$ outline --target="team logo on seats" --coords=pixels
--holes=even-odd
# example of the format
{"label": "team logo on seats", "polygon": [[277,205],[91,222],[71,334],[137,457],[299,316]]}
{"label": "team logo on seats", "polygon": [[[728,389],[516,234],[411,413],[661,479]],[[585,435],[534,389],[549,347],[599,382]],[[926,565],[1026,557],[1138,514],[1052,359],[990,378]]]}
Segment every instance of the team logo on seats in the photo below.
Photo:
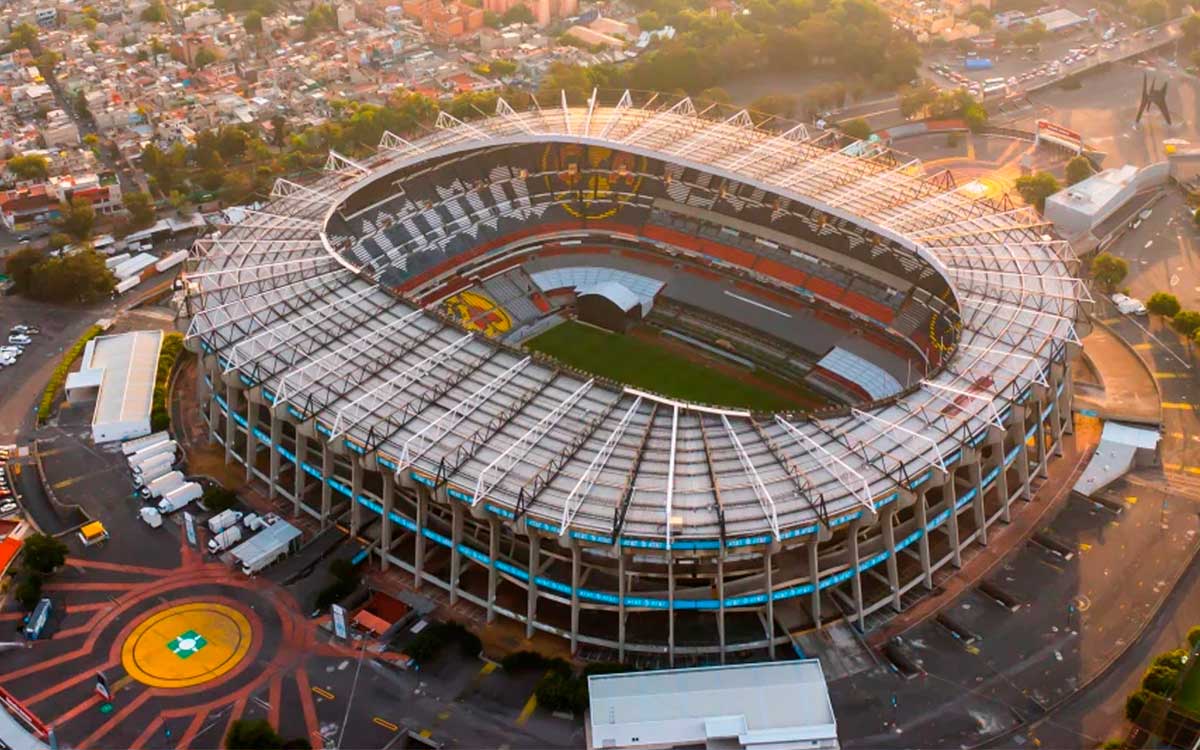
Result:
{"label": "team logo on seats", "polygon": [[551,144],[543,151],[542,166],[547,188],[567,213],[581,219],[605,219],[616,215],[623,204],[631,200],[640,187],[646,168],[646,158],[603,147],[578,144]]}
{"label": "team logo on seats", "polygon": [[487,296],[477,291],[465,290],[447,298],[444,304],[446,311],[467,329],[481,332],[490,337],[496,337],[510,330],[512,326],[512,320],[508,313]]}

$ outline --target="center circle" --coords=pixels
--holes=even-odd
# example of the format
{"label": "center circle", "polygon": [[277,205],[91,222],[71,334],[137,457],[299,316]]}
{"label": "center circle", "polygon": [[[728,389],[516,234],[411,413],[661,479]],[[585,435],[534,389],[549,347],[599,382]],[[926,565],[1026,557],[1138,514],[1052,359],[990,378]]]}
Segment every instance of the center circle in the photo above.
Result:
{"label": "center circle", "polygon": [[247,616],[232,607],[214,602],[195,602],[168,608],[152,614],[137,625],[122,644],[121,657],[123,666],[129,676],[145,685],[162,688],[187,688],[208,682],[228,673],[240,663],[250,649],[253,633]]}

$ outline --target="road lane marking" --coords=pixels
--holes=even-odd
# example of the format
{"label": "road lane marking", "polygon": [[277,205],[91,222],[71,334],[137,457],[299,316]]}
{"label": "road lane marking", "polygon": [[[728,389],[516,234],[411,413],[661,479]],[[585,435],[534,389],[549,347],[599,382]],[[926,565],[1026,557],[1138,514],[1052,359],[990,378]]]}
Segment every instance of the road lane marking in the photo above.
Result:
{"label": "road lane marking", "polygon": [[1136,350],[1143,351],[1152,349],[1152,344],[1148,342],[1141,342],[1139,343],[1133,344],[1132,348]]}
{"label": "road lane marking", "polygon": [[531,694],[515,722],[517,726],[524,726],[525,724],[536,709],[538,704],[536,694]]}
{"label": "road lane marking", "polygon": [[89,475],[82,475],[66,479],[65,479],[51,485],[52,489],[56,490],[65,488],[85,479]]}
{"label": "road lane marking", "polygon": [[320,696],[329,700],[333,700],[336,696],[334,694],[318,686],[312,686],[311,688],[312,692]]}
{"label": "road lane marking", "polygon": [[1193,404],[1185,402],[1162,402],[1162,408],[1170,410],[1195,411],[1195,407]]}
{"label": "road lane marking", "polygon": [[432,731],[429,729],[424,729],[419,732],[419,736],[427,739],[432,736]]}
{"label": "road lane marking", "polygon": [[487,675],[491,673],[496,669],[497,665],[495,662],[486,662],[480,671],[480,675]]}
{"label": "road lane marking", "polygon": [[1191,373],[1169,372],[1155,372],[1153,377],[1160,379],[1190,379],[1193,377]]}
{"label": "road lane marking", "polygon": [[398,730],[398,725],[377,716],[372,718],[372,722],[390,731],[394,732]]}

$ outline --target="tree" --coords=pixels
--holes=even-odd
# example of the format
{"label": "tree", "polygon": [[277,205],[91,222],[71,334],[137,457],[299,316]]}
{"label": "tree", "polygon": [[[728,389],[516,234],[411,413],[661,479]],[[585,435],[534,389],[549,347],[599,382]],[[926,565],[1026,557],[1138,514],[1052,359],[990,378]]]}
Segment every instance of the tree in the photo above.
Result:
{"label": "tree", "polygon": [[978,27],[982,30],[986,30],[990,28],[992,24],[992,15],[986,8],[980,7],[973,7],[968,15],[968,21]]}
{"label": "tree", "polygon": [[1148,312],[1164,319],[1170,319],[1180,312],[1181,308],[1180,302],[1176,296],[1172,294],[1164,292],[1156,292],[1150,296],[1146,303],[1146,307]]}
{"label": "tree", "polygon": [[243,20],[243,26],[247,33],[252,34],[260,34],[263,30],[263,15],[257,11],[252,11],[247,14]]}
{"label": "tree", "polygon": [[1152,665],[1161,666],[1180,672],[1184,669],[1187,661],[1188,653],[1185,649],[1177,648],[1160,654],[1153,660]]}
{"label": "tree", "polygon": [[231,750],[282,750],[284,742],[282,737],[278,734],[268,721],[261,719],[239,719],[232,722],[225,739],[225,747]]}
{"label": "tree", "polygon": [[1167,20],[1169,14],[1169,10],[1164,0],[1143,0],[1134,7],[1134,11],[1145,26],[1154,26],[1162,23]]}
{"label": "tree", "polygon": [[35,533],[25,538],[22,546],[23,558],[22,564],[25,569],[34,573],[45,575],[49,574],[65,563],[68,549],[64,543],[53,537],[39,533]]}
{"label": "tree", "polygon": [[193,61],[193,69],[200,70],[214,62],[217,58],[214,52],[205,46],[199,50],[195,55]]}
{"label": "tree", "polygon": [[1139,690],[1130,694],[1126,701],[1125,708],[1125,715],[1127,720],[1131,722],[1136,722],[1149,698],[1149,694],[1144,690]]}
{"label": "tree", "polygon": [[1166,697],[1173,692],[1180,676],[1180,672],[1165,665],[1156,664],[1148,668],[1144,674],[1141,685],[1143,690]]}
{"label": "tree", "polygon": [[907,85],[901,88],[899,95],[899,105],[901,113],[906,119],[911,118],[923,112],[934,102],[938,95],[938,88],[927,81],[923,81],[915,86]]}
{"label": "tree", "polygon": [[1079,155],[1072,158],[1066,165],[1065,174],[1067,185],[1073,185],[1089,177],[1093,174],[1093,167],[1091,161],[1085,156]]}
{"label": "tree", "polygon": [[649,10],[637,15],[637,24],[639,29],[643,31],[654,31],[662,28],[665,24],[658,13],[653,10]]}
{"label": "tree", "polygon": [[38,44],[39,33],[37,28],[28,23],[21,23],[14,27],[9,34],[9,45],[14,48],[21,48],[28,49],[32,51]]}
{"label": "tree", "polygon": [[20,180],[45,180],[48,174],[48,168],[49,162],[46,156],[39,154],[17,155],[8,160],[6,167]]}
{"label": "tree", "polygon": [[873,131],[869,124],[863,118],[854,118],[840,124],[842,131],[847,135],[857,140],[864,140],[870,137]]}
{"label": "tree", "polygon": [[502,23],[500,15],[491,10],[484,10],[483,23],[490,28],[499,29],[502,25]]}
{"label": "tree", "polygon": [[731,101],[731,96],[724,88],[718,87],[711,87],[701,91],[697,97],[703,101],[713,102],[720,104],[729,104]]}
{"label": "tree", "polygon": [[1193,13],[1185,19],[1181,25],[1181,30],[1182,34],[1181,43],[1186,47],[1195,47],[1200,44],[1200,14]]}
{"label": "tree", "polygon": [[35,59],[35,64],[39,69],[48,74],[52,72],[55,66],[61,61],[61,57],[57,52],[51,51],[46,51],[39,55]]}
{"label": "tree", "polygon": [[1013,41],[1017,44],[1023,46],[1034,46],[1039,44],[1044,40],[1048,33],[1044,24],[1038,19],[1027,25],[1013,36]]}
{"label": "tree", "polygon": [[46,257],[42,250],[31,247],[25,247],[8,256],[5,266],[5,273],[13,280],[17,293],[24,293],[28,291],[34,268]]}
{"label": "tree", "polygon": [[272,127],[272,142],[274,146],[281,147],[285,144],[287,132],[287,122],[285,118],[282,114],[275,114],[270,120]]}
{"label": "tree", "polygon": [[14,592],[14,596],[18,603],[26,610],[33,610],[41,598],[43,580],[41,576],[37,574],[25,574],[21,578]]}
{"label": "tree", "polygon": [[87,99],[85,90],[82,88],[75,93],[73,100],[73,106],[77,115],[83,118],[91,119],[91,114]]}
{"label": "tree", "polygon": [[1106,251],[1095,256],[1091,261],[1090,268],[1093,277],[1107,293],[1112,293],[1126,276],[1128,272],[1128,265],[1124,259],[1114,256]]}
{"label": "tree", "polygon": [[140,21],[147,23],[164,23],[167,19],[167,13],[165,7],[162,2],[153,2],[142,11],[140,15]]}
{"label": "tree", "polygon": [[787,118],[794,117],[797,104],[795,97],[784,94],[774,94],[760,97],[751,103],[750,109],[767,114],[781,116]]}
{"label": "tree", "polygon": [[503,25],[508,25],[516,23],[529,24],[534,23],[535,19],[534,15],[531,9],[522,2],[513,6],[501,15],[501,21]]}
{"label": "tree", "polygon": [[135,230],[151,226],[155,222],[157,214],[153,199],[148,192],[140,192],[126,193],[123,199],[124,206],[131,216],[132,227]]}
{"label": "tree", "polygon": [[1018,192],[1026,204],[1035,207],[1038,212],[1044,212],[1046,198],[1060,191],[1061,186],[1058,180],[1049,172],[1039,171],[1031,175],[1023,176],[1017,178],[1015,185]]}
{"label": "tree", "polygon": [[89,248],[82,251],[57,257],[45,257],[29,270],[25,293],[31,298],[42,301],[61,303],[91,303],[107,297],[116,285],[116,279],[100,254]]}
{"label": "tree", "polygon": [[79,241],[84,241],[91,237],[95,221],[95,211],[91,204],[83,199],[70,198],[60,205],[60,216],[56,223],[62,231]]}
{"label": "tree", "polygon": [[237,494],[233,491],[222,486],[209,486],[204,489],[201,498],[201,503],[213,513],[217,513],[231,508],[238,503],[238,499]]}
{"label": "tree", "polygon": [[1191,627],[1187,634],[1187,640],[1192,650],[1200,648],[1200,625]]}
{"label": "tree", "polygon": [[1171,323],[1172,328],[1187,338],[1193,337],[1200,329],[1200,311],[1188,310],[1183,310],[1178,313],[1172,318]]}

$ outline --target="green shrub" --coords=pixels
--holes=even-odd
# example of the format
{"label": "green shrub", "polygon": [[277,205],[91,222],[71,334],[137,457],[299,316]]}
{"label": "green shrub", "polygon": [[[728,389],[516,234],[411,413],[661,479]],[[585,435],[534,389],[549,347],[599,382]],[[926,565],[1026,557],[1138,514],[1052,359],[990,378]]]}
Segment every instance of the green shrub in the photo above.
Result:
{"label": "green shrub", "polygon": [[361,578],[358,569],[348,560],[340,558],[331,562],[329,569],[335,580],[321,590],[318,594],[315,605],[317,609],[322,610],[348,596],[358,588]]}
{"label": "green shrub", "polygon": [[38,409],[37,415],[39,422],[48,419],[51,413],[56,395],[63,386],[73,363],[82,353],[87,343],[103,332],[99,326],[91,326],[83,334],[64,354],[62,359],[51,375],[44,389]]}
{"label": "green shrub", "polygon": [[214,513],[218,513],[231,508],[236,504],[238,499],[237,494],[233,491],[221,486],[211,486],[205,488],[201,497],[201,501],[205,508]]}
{"label": "green shrub", "polygon": [[566,711],[580,713],[587,709],[588,701],[587,681],[585,677],[575,675],[569,671],[550,670],[539,682],[535,689],[535,693],[539,706],[551,711]]}
{"label": "green shrub", "polygon": [[1162,666],[1177,672],[1181,672],[1186,664],[1188,653],[1185,649],[1180,648],[1165,652],[1159,655],[1153,660],[1152,665],[1157,666]]}
{"label": "green shrub", "polygon": [[22,568],[31,574],[46,575],[51,574],[65,563],[69,549],[64,543],[53,537],[40,533],[35,533],[25,538],[22,547]]}
{"label": "green shrub", "polygon": [[1131,694],[1127,699],[1125,706],[1125,717],[1131,722],[1135,722],[1141,713],[1146,703],[1149,699],[1149,694],[1144,690],[1138,690]]}
{"label": "green shrub", "polygon": [[183,334],[176,332],[165,334],[160,351],[156,374],[156,378],[151,409],[151,430],[158,431],[167,429],[170,423],[168,398],[170,377],[176,363],[183,350]]}
{"label": "green shrub", "polygon": [[526,650],[509,653],[501,661],[502,668],[507,672],[529,671],[547,668],[548,661],[546,657],[537,652]]}
{"label": "green shrub", "polygon": [[1187,640],[1191,648],[1194,649],[1200,647],[1200,625],[1191,627],[1187,634]]}
{"label": "green shrub", "polygon": [[475,656],[483,649],[479,637],[457,622],[441,622],[430,625],[414,638],[405,648],[405,652],[417,662],[428,661],[437,656],[444,647],[452,643],[457,643],[461,653],[465,658]]}

